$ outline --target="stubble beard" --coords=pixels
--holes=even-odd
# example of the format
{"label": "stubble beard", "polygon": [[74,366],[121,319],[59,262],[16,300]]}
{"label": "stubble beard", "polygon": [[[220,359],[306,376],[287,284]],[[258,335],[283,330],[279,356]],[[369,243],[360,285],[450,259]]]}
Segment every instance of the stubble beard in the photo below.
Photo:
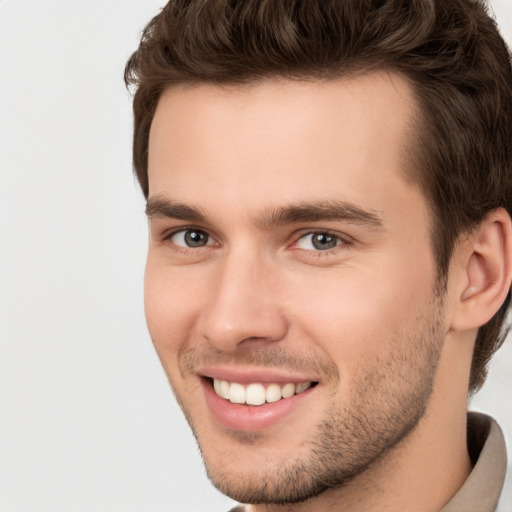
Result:
{"label": "stubble beard", "polygon": [[[441,313],[442,308],[440,299],[427,317],[417,318],[415,333],[399,333],[393,338],[392,347],[384,360],[375,357],[366,367],[352,387],[358,391],[346,400],[338,400],[339,405],[325,412],[323,420],[301,446],[301,454],[306,447],[307,455],[296,456],[291,452],[285,461],[278,461],[270,468],[252,468],[246,473],[226,470],[227,465],[218,460],[211,460],[208,455],[208,444],[203,445],[200,432],[178,396],[180,403],[199,445],[208,476],[214,485],[224,494],[242,503],[283,505],[302,502],[335,488],[341,488],[383,461],[388,453],[407,438],[424,416],[433,390],[433,385],[445,335],[442,329]],[[257,450],[259,442],[265,437],[262,433],[233,433],[234,447],[238,443],[245,446],[254,445]],[[333,404],[338,393],[343,393],[343,382],[333,395]],[[274,362],[280,358],[273,357]]]}

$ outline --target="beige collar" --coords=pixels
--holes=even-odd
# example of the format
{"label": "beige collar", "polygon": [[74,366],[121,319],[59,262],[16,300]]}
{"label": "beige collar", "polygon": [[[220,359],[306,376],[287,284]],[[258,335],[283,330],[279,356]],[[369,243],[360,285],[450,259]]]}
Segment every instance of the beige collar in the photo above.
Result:
{"label": "beige collar", "polygon": [[454,497],[442,508],[440,512],[494,512],[501,494],[505,478],[507,463],[506,449],[503,435],[499,426],[491,417],[478,413],[468,413],[468,448],[474,464],[474,468],[467,480]]}

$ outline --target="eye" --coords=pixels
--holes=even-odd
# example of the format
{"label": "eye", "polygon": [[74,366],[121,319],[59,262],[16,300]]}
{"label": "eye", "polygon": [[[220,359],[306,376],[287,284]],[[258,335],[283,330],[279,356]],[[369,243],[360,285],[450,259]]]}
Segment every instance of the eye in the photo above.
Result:
{"label": "eye", "polygon": [[203,247],[214,243],[210,236],[205,232],[201,230],[193,228],[187,228],[173,233],[169,238],[172,243],[180,247],[195,248]]}
{"label": "eye", "polygon": [[306,250],[323,251],[331,249],[341,244],[342,240],[337,236],[331,233],[327,232],[313,232],[305,235],[298,239],[297,244],[298,248]]}

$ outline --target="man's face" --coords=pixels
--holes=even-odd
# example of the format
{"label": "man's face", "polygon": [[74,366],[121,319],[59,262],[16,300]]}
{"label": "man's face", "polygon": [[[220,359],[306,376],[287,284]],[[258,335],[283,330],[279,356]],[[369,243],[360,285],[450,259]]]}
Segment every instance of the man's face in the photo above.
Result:
{"label": "man's face", "polygon": [[406,180],[409,124],[415,113],[411,90],[401,78],[383,73],[325,83],[269,81],[239,89],[206,85],[168,90],[160,100],[152,126],[149,150],[149,196],[150,240],[146,274],[146,315],[153,342],[177,397],[198,440],[211,480],[226,494],[247,503],[300,501],[350,480],[383,459],[414,428],[426,410],[446,329],[441,300],[435,293],[436,273],[429,237],[430,217],[426,201],[416,186]]}

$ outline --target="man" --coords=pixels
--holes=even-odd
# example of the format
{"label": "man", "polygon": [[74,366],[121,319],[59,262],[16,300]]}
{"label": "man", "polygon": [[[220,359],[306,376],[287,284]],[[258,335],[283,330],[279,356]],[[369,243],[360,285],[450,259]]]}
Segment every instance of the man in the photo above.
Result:
{"label": "man", "polygon": [[506,459],[503,436],[492,418],[466,413],[467,398],[484,382],[487,363],[502,341],[512,276],[512,75],[509,54],[483,4],[467,0],[367,1],[173,0],[146,27],[140,46],[127,65],[126,81],[135,85],[134,165],[147,202],[150,236],[146,273],[146,315],[153,342],[178,400],[198,440],[209,476],[217,487],[252,511],[495,511],[504,478]]}

